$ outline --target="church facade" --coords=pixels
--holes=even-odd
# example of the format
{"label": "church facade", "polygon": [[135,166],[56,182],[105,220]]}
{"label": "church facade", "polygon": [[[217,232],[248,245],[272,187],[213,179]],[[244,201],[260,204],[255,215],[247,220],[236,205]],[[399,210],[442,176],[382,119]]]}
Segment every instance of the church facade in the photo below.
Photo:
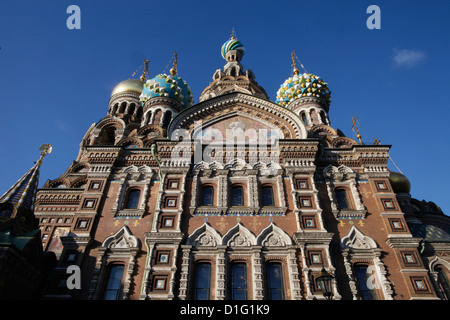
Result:
{"label": "church facade", "polygon": [[[450,219],[433,203],[411,199],[408,178],[387,168],[390,145],[368,145],[350,138],[332,127],[328,114],[331,102],[331,93],[326,82],[315,74],[299,73],[293,57],[293,74],[281,86],[275,101],[271,101],[251,70],[240,64],[245,52],[242,43],[233,37],[220,48],[226,65],[213,73],[213,81],[204,89],[196,104],[186,81],[178,75],[176,58],[169,75],[161,74],[149,79],[146,67],[141,78],[121,81],[112,92],[105,117],[90,127],[81,141],[78,156],[58,178],[47,182],[36,194],[34,213],[39,222],[44,250],[54,252],[58,261],[44,294],[47,299],[213,300],[236,299],[260,300],[267,299],[306,300],[311,299],[364,300],[449,299],[450,259]],[[68,287],[68,267],[79,266],[81,276],[79,288]],[[318,280],[324,272],[333,276],[331,286],[328,290]]]}

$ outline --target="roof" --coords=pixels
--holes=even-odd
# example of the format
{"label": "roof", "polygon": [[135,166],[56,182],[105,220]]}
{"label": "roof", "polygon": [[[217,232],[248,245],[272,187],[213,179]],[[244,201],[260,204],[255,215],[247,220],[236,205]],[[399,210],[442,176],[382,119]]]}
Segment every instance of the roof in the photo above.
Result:
{"label": "roof", "polygon": [[411,232],[414,237],[422,238],[425,242],[450,242],[450,234],[442,229],[436,226],[427,224],[420,224],[412,223],[408,225]]}
{"label": "roof", "polygon": [[0,197],[0,203],[7,203],[11,204],[18,209],[23,208],[33,210],[33,206],[35,194],[38,188],[39,175],[40,169],[40,161],[37,161],[33,167],[29,170],[8,190]]}

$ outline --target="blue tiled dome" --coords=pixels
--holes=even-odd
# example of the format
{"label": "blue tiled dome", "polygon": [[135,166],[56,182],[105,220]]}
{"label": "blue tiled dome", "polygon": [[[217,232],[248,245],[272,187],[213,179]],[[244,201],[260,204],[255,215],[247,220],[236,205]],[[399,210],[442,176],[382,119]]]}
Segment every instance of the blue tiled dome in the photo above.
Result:
{"label": "blue tiled dome", "polygon": [[180,77],[173,75],[160,74],[155,77],[145,82],[140,99],[143,104],[148,100],[154,97],[167,97],[175,100],[181,103],[185,109],[186,108],[193,104],[193,98],[191,90],[185,81]]}

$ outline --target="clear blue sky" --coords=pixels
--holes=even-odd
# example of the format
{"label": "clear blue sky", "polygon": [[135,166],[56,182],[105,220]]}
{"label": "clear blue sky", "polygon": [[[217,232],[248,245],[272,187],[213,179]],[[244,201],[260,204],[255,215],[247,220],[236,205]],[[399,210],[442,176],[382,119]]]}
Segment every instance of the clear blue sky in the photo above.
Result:
{"label": "clear blue sky", "polygon": [[[150,76],[169,71],[174,49],[178,54],[178,73],[191,86],[196,103],[203,89],[211,82],[214,71],[223,67],[224,61],[220,55],[220,46],[229,38],[233,25],[246,50],[242,65],[253,70],[259,84],[263,86],[273,102],[281,82],[291,75],[290,55],[293,49],[308,71],[319,75],[328,83],[332,93],[330,116],[332,126],[341,129],[348,137],[354,137],[351,127],[351,117],[358,117],[364,142],[372,143],[375,138],[391,146],[391,157],[401,170],[411,180],[413,197],[435,202],[449,215],[450,211],[450,198],[448,190],[450,149],[448,145],[449,135],[450,18],[450,2],[445,0],[401,1],[362,0],[282,1],[214,1],[92,0],[86,1],[42,0],[38,1],[2,0],[0,6],[0,100],[1,119],[0,134],[4,142],[0,159],[0,194],[6,191],[39,157],[38,147],[45,142],[53,145],[53,153],[45,158],[41,171],[40,184],[60,176],[77,156],[80,142],[89,126],[106,115],[111,91],[117,83],[130,77],[146,58],[150,60]],[[374,4],[381,8],[381,30],[370,30],[366,27],[367,7]],[[73,3],[81,8],[81,30],[68,30],[66,8]],[[397,170],[390,161],[390,169]]]}

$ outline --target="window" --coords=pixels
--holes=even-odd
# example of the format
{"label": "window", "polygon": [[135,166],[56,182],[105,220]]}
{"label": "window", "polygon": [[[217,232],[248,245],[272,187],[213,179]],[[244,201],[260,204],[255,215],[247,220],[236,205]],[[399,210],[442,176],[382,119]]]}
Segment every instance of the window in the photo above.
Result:
{"label": "window", "polygon": [[245,263],[232,263],[231,268],[231,300],[247,300],[247,267]]}
{"label": "window", "polygon": [[232,206],[243,206],[244,204],[244,197],[243,188],[240,186],[236,186],[232,187]]}
{"label": "window", "polygon": [[350,208],[349,202],[348,200],[346,191],[343,189],[336,189],[335,191],[336,197],[338,204],[339,209],[341,210]]}
{"label": "window", "polygon": [[124,271],[124,266],[122,265],[112,265],[110,269],[110,271],[107,284],[105,291],[104,298],[104,300],[118,300],[121,287],[123,271]]}
{"label": "window", "polygon": [[438,278],[437,276],[438,281],[438,285],[443,295],[446,300],[450,300],[450,283],[445,272],[442,267],[439,267],[437,271]]}
{"label": "window", "polygon": [[285,296],[284,295],[283,274],[282,267],[281,263],[277,263],[271,262],[273,263],[267,263],[266,267],[267,287],[268,300],[284,300]]}
{"label": "window", "polygon": [[139,201],[140,195],[140,190],[136,189],[133,189],[129,191],[128,198],[125,207],[127,209],[137,209]]}
{"label": "window", "polygon": [[201,199],[201,205],[204,206],[213,206],[214,200],[214,190],[212,186],[206,186],[202,188]]}
{"label": "window", "polygon": [[208,263],[198,263],[196,268],[195,291],[195,295],[194,300],[209,300],[210,298],[211,271],[211,265]]}
{"label": "window", "polygon": [[308,126],[308,122],[306,116],[304,112],[302,112],[301,117],[303,122],[305,126]]}
{"label": "window", "polygon": [[369,277],[372,276],[369,270],[368,266],[362,265],[358,266],[355,266],[355,272],[358,286],[358,290],[359,294],[361,300],[377,300],[377,296],[374,287],[370,281],[369,282]]}
{"label": "window", "polygon": [[262,202],[263,206],[275,206],[274,198],[274,194],[273,189],[271,186],[264,186],[262,189]]}

